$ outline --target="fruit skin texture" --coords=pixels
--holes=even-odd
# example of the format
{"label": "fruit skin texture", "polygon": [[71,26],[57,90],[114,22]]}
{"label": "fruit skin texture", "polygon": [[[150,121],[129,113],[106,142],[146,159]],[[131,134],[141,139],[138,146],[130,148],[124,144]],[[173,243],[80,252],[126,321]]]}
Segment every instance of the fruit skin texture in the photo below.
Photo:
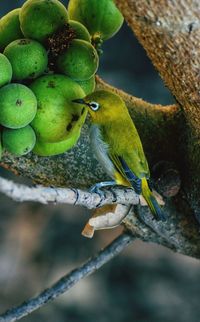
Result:
{"label": "fruit skin texture", "polygon": [[3,145],[7,151],[17,156],[20,156],[25,155],[30,152],[33,148],[35,144],[36,140],[36,136],[34,130],[28,124],[28,126],[18,129],[4,129],[3,132],[2,137]]}
{"label": "fruit skin texture", "polygon": [[63,53],[59,56],[57,62],[57,66],[60,72],[65,74],[75,80],[81,81],[86,80],[92,77],[96,72],[98,68],[99,63],[99,59],[96,50],[90,43],[83,40],[75,39],[70,43],[70,47]]}
{"label": "fruit skin texture", "polygon": [[0,132],[0,160],[1,160],[3,152],[2,140],[2,136]]}
{"label": "fruit skin texture", "polygon": [[8,82],[9,84],[12,78],[12,67],[9,61],[6,56],[0,53],[0,87],[7,84]]}
{"label": "fruit skin texture", "polygon": [[85,108],[84,113],[80,116],[79,120],[75,122],[73,127],[69,134],[61,141],[52,143],[48,143],[37,140],[35,146],[33,150],[34,153],[40,156],[49,156],[61,154],[67,151],[73,147],[77,142],[79,138],[82,126],[85,120],[87,112]]}
{"label": "fruit skin texture", "polygon": [[106,40],[112,37],[119,30],[122,25],[123,21],[123,17],[121,13],[116,6],[113,0],[70,0],[68,7],[69,17],[71,19],[76,20],[84,24],[92,36],[99,33],[101,40]]}
{"label": "fruit skin texture", "polygon": [[79,119],[81,115],[85,120],[84,110],[82,113],[82,109],[71,102],[74,99],[85,96],[85,94],[81,87],[74,81],[68,77],[63,75],[55,74],[40,77],[32,83],[30,87],[35,94],[37,98],[38,104],[38,108],[37,113],[34,119],[31,124],[35,131],[39,141],[48,142],[56,142],[64,140],[69,134]]}
{"label": "fruit skin texture", "polygon": [[93,92],[95,88],[96,85],[95,80],[95,76],[93,76],[89,79],[84,81],[77,81],[77,82],[81,87],[84,90],[85,94],[86,95],[87,95]]}
{"label": "fruit skin texture", "polygon": [[66,9],[64,5],[57,0],[29,0],[24,3],[21,9],[20,16],[20,23],[22,31],[25,37],[37,40],[41,42],[45,41],[47,38],[68,22],[68,14]]}
{"label": "fruit skin texture", "polygon": [[13,129],[17,129],[23,127],[27,125],[32,121],[36,114],[37,108],[37,101],[35,96],[31,90],[27,87],[25,85],[12,83],[1,88],[0,91],[0,124],[6,127]]}
{"label": "fruit skin texture", "polygon": [[44,47],[38,42],[33,40],[27,39],[19,39],[12,42],[6,47],[4,51],[4,55],[8,58],[12,66],[13,72],[13,80],[33,79],[39,76],[44,73],[45,69],[47,68],[48,60],[47,53]]}
{"label": "fruit skin texture", "polygon": [[23,38],[23,35],[20,28],[19,15],[21,9],[19,8],[18,8],[11,11],[4,16],[0,19],[0,51],[3,51],[6,46],[11,42],[14,40],[18,39]]}
{"label": "fruit skin texture", "polygon": [[67,151],[75,145],[79,137],[80,133],[78,131],[74,136],[70,136],[70,137],[58,142],[51,143],[47,143],[42,141],[36,141],[36,144],[33,150],[33,151],[36,155],[43,156],[49,156],[61,154]]}
{"label": "fruit skin texture", "polygon": [[75,39],[81,39],[86,41],[91,42],[91,37],[87,29],[84,25],[77,21],[71,20],[69,20],[69,24],[71,28],[75,31],[76,36]]}

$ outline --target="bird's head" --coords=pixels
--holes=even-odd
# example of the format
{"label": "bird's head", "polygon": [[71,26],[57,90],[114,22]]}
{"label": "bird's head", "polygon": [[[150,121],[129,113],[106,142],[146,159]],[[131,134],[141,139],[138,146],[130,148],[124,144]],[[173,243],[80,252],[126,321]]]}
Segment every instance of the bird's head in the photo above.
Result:
{"label": "bird's head", "polygon": [[91,117],[93,122],[96,123],[100,124],[116,119],[120,117],[119,113],[123,113],[123,109],[125,105],[122,99],[117,95],[112,93],[112,92],[101,90],[97,91],[96,91],[82,99],[76,99],[71,102],[79,104],[86,106]]}

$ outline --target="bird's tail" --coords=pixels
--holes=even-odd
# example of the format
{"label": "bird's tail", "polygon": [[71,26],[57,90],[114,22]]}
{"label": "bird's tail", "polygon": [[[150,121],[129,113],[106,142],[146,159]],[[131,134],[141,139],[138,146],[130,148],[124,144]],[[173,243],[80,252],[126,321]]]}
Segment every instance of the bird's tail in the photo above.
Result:
{"label": "bird's tail", "polygon": [[142,185],[141,183],[142,189],[142,194],[146,201],[153,215],[159,220],[166,220],[166,217],[164,213],[160,207],[156,199],[153,194],[148,185],[147,179],[146,178],[142,178]]}

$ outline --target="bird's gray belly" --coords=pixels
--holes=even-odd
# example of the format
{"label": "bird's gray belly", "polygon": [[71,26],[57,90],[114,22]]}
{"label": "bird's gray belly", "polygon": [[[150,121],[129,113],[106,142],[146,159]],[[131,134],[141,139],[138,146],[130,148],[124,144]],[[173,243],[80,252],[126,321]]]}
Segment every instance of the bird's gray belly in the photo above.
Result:
{"label": "bird's gray belly", "polygon": [[100,163],[104,169],[107,174],[112,178],[114,179],[114,174],[115,168],[112,162],[109,157],[108,153],[109,147],[103,139],[102,136],[100,128],[96,125],[92,125],[90,129],[90,138],[91,146],[97,159]]}

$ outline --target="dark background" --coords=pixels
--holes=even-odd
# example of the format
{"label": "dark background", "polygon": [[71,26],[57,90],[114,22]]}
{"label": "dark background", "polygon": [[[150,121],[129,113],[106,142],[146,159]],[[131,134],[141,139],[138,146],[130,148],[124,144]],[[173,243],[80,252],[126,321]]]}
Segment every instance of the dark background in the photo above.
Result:
{"label": "dark background", "polygon": [[[34,313],[22,321],[77,322],[168,322],[174,321],[181,322],[195,322],[199,321],[200,308],[199,304],[200,284],[200,262],[194,259],[174,253],[160,246],[144,243],[137,241],[126,249],[123,253],[92,276],[82,281],[71,290],[57,300]],[[121,227],[114,230],[97,232],[91,241],[81,236],[81,231],[88,219],[89,212],[82,208],[78,208],[62,206],[45,206],[35,203],[27,203],[19,204],[0,194],[0,312],[33,296],[52,283],[110,242],[114,237],[120,233]],[[125,24],[116,36],[104,44],[104,54],[101,58],[100,68],[98,74],[106,81],[134,95],[154,103],[170,104],[173,99],[147,57],[143,49],[139,44],[132,33]],[[21,6],[24,1],[3,0],[1,4],[0,12],[1,16],[14,8]],[[1,169],[1,174],[14,178],[10,174]]]}

